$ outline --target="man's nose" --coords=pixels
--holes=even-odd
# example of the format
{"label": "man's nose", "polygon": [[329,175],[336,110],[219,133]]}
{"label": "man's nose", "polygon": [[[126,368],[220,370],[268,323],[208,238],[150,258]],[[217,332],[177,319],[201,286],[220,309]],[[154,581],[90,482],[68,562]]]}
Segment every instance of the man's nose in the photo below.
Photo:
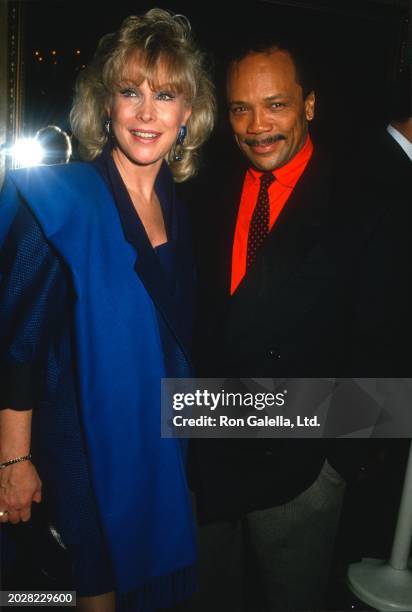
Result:
{"label": "man's nose", "polygon": [[272,125],[267,119],[266,114],[263,109],[253,109],[249,117],[249,121],[247,129],[248,133],[258,134],[272,130]]}

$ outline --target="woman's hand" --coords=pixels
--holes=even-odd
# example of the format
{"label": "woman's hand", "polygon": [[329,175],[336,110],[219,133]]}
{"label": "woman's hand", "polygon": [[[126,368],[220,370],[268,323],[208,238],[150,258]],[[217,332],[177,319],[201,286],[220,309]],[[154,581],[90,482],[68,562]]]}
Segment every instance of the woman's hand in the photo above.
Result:
{"label": "woman's hand", "polygon": [[[29,521],[31,514],[31,505],[33,501],[41,502],[41,482],[35,467],[29,460],[19,462],[9,465],[0,470],[0,522],[18,523],[22,521]],[[13,458],[24,457],[30,454],[31,425],[32,415],[32,410],[16,410],[7,408],[0,410],[0,462],[4,463]]]}
{"label": "woman's hand", "polygon": [[41,481],[35,468],[31,461],[26,461],[17,463],[0,470],[0,510],[4,513],[0,518],[0,522],[9,522],[15,524],[21,521],[25,522],[29,520],[31,515],[31,505],[33,501],[39,503],[41,500]]}

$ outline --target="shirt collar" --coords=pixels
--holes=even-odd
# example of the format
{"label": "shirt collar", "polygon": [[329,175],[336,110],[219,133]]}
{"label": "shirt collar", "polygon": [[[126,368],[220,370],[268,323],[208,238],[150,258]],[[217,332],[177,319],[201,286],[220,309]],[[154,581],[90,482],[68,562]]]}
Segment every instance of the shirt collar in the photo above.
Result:
{"label": "shirt collar", "polygon": [[390,124],[386,127],[388,134],[390,134],[403,150],[412,162],[412,143],[395,128]]}
{"label": "shirt collar", "polygon": [[[273,171],[276,181],[286,187],[292,188],[296,182],[296,177],[300,175],[304,166],[306,165],[313,152],[313,145],[309,133],[303,146],[293,158],[285,165]],[[257,170],[252,167],[249,167],[248,171],[253,180],[259,180],[263,172]]]}

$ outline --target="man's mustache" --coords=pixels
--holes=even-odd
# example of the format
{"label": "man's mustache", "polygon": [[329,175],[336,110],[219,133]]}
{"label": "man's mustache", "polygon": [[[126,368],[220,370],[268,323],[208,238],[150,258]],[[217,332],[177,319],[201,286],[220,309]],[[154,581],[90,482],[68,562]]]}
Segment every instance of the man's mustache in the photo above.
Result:
{"label": "man's mustache", "polygon": [[250,146],[264,146],[269,145],[281,140],[286,140],[286,137],[282,134],[277,134],[277,135],[265,137],[260,139],[254,138],[244,138],[243,141],[246,144]]}

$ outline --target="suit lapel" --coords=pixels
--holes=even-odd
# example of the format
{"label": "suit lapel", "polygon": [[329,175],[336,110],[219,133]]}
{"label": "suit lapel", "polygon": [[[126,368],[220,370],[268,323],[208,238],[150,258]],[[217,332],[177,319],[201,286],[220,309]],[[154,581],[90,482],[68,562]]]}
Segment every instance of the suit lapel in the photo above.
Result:
{"label": "suit lapel", "polygon": [[244,179],[247,168],[242,158],[235,161],[238,161],[233,170],[228,172],[229,179],[224,182],[223,203],[221,214],[221,230],[222,234],[219,241],[222,246],[222,251],[220,255],[220,260],[222,264],[221,286],[224,294],[230,295],[233,242],[243,186]]}

